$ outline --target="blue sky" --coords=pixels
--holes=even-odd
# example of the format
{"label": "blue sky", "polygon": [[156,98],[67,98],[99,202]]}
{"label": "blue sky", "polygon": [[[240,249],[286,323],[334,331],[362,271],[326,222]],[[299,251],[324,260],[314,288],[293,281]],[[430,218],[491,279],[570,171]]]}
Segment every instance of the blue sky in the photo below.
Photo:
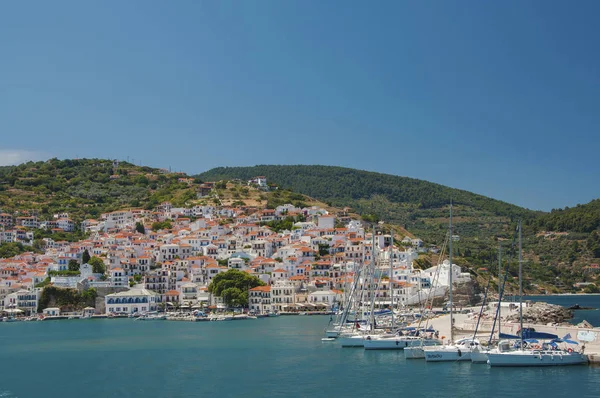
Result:
{"label": "blue sky", "polygon": [[531,208],[545,210],[587,202],[600,196],[599,118],[600,92],[600,31],[597,27],[600,2],[580,0],[576,2],[512,0],[500,2],[462,1],[198,1],[58,1],[47,2],[0,2],[0,165],[31,159],[90,157],[133,159],[137,163],[194,173],[218,166],[269,164],[323,164],[344,166],[418,178],[475,192]]}

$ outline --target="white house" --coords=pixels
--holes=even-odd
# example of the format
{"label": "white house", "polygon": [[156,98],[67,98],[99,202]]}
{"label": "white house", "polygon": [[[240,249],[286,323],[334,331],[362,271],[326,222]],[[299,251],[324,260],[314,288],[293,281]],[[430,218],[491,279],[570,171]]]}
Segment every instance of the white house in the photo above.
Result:
{"label": "white house", "polygon": [[[451,268],[448,260],[444,260],[442,264],[437,266],[432,267],[428,269],[421,271],[421,276],[428,277],[431,282],[432,287],[436,287],[441,286],[449,287],[450,268],[452,271],[453,283],[458,284],[467,282],[471,280],[470,274],[461,272],[460,266],[453,264]],[[439,273],[437,272],[439,267]]]}
{"label": "white house", "polygon": [[295,289],[293,284],[287,281],[276,281],[271,288],[271,300],[273,309],[279,311],[283,311],[283,308],[290,305],[295,303]]}
{"label": "white house", "polygon": [[258,286],[249,290],[249,307],[250,311],[260,314],[268,313],[272,311],[271,300],[271,286]]}
{"label": "white house", "polygon": [[126,291],[110,294],[105,297],[106,314],[125,313],[129,314],[138,312],[142,313],[150,311],[156,311],[158,304],[160,301],[160,297],[157,293],[141,288],[135,288]]}
{"label": "white house", "polygon": [[56,307],[51,307],[43,309],[43,314],[46,316],[60,316],[60,308]]}
{"label": "white house", "polygon": [[27,315],[35,313],[37,310],[39,298],[39,290],[35,290],[31,291],[23,289],[9,294],[4,298],[4,307],[22,310]]}
{"label": "white house", "polygon": [[331,309],[336,301],[337,293],[331,290],[324,290],[322,291],[317,291],[313,292],[308,295],[308,302],[312,304],[322,304],[326,305],[328,310]]}
{"label": "white house", "polygon": [[323,229],[333,229],[335,226],[335,216],[330,214],[326,214],[328,215],[322,215],[318,217],[318,228]]}
{"label": "white house", "polygon": [[122,268],[114,268],[110,270],[110,278],[111,286],[116,287],[127,287],[128,285],[128,277],[125,272]]}
{"label": "white house", "polygon": [[262,188],[268,187],[267,186],[267,178],[264,176],[258,176],[248,181],[249,186],[251,184],[255,184]]}

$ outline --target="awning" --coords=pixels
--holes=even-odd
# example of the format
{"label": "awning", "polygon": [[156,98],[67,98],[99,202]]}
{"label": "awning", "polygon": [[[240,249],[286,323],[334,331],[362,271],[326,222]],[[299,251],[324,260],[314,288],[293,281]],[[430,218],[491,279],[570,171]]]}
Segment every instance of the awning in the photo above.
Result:
{"label": "awning", "polygon": [[19,309],[6,309],[2,311],[8,313],[10,314],[17,313],[22,313],[23,311]]}

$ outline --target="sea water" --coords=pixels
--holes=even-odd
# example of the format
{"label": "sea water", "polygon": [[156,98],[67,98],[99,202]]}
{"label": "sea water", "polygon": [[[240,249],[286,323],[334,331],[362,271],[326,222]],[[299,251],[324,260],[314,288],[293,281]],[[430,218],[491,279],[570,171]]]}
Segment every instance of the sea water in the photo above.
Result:
{"label": "sea water", "polygon": [[[321,341],[329,316],[282,316],[277,318],[222,322],[203,322],[135,321],[131,319],[104,319],[1,323],[0,330],[0,397],[88,397],[286,397],[520,397],[600,396],[600,368],[588,366],[545,368],[495,368],[467,363],[427,363],[421,360],[405,360],[402,351],[368,351],[358,348],[341,348],[336,341]],[[600,296],[594,306],[600,306]]]}

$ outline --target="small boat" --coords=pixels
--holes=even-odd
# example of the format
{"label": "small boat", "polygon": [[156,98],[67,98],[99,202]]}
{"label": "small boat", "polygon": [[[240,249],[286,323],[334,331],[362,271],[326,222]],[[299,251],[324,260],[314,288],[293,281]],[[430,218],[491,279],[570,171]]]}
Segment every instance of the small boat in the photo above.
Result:
{"label": "small boat", "polygon": [[168,319],[166,314],[152,313],[145,313],[136,318],[133,318],[137,321],[149,321],[160,320],[164,320]]}

